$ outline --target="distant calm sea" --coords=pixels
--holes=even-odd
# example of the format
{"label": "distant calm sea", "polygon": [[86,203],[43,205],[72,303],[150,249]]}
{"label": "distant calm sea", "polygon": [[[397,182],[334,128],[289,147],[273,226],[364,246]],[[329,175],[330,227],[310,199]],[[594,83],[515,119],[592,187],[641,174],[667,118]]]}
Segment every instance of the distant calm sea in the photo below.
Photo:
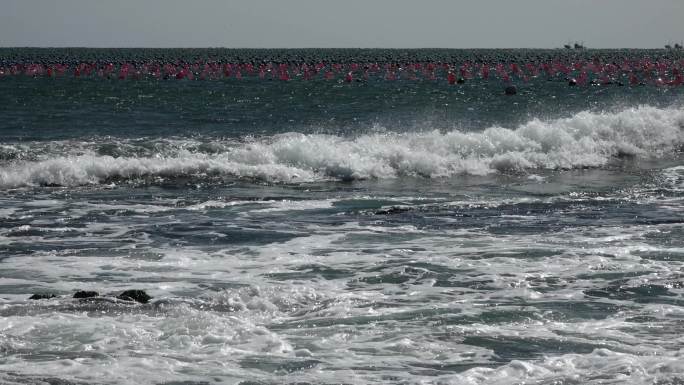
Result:
{"label": "distant calm sea", "polygon": [[[458,86],[442,80],[374,79],[364,82],[242,79],[180,80],[7,76],[0,78],[0,384],[334,384],[684,384],[684,87],[628,86],[568,86],[566,81],[549,81],[543,76],[516,83],[518,95],[505,96],[501,82],[472,79]],[[134,304],[114,298],[125,289],[142,289],[154,298],[147,304]],[[94,290],[103,297],[91,300],[71,299],[77,290]],[[54,293],[57,299],[28,300],[35,293]]]}

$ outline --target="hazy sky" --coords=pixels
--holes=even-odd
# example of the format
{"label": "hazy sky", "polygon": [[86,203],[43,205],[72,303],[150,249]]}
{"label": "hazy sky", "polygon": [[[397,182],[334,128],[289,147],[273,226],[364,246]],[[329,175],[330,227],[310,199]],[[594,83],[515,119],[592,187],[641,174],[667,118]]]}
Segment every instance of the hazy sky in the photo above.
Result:
{"label": "hazy sky", "polygon": [[36,0],[0,0],[0,46],[169,47],[443,47],[448,48],[559,47],[568,42],[583,41],[589,48],[632,47],[638,48],[659,47],[684,40],[684,0],[349,0]]}

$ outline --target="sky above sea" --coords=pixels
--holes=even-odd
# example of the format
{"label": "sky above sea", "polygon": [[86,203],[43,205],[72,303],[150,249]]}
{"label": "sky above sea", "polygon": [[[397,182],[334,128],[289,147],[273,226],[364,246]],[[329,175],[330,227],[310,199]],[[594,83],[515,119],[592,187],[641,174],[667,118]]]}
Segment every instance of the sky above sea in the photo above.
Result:
{"label": "sky above sea", "polygon": [[508,1],[501,0],[465,1],[431,0],[412,2],[407,0],[343,1],[292,0],[288,1],[267,0],[239,1],[203,0],[190,3],[178,0],[115,1],[63,0],[3,0],[0,15],[0,46],[81,47],[220,47],[291,48],[295,47],[422,48],[557,48],[567,43],[582,42],[590,48],[658,48],[684,40],[684,24],[680,20],[684,12],[684,2],[677,0],[656,0],[647,2],[639,0],[530,0]]}

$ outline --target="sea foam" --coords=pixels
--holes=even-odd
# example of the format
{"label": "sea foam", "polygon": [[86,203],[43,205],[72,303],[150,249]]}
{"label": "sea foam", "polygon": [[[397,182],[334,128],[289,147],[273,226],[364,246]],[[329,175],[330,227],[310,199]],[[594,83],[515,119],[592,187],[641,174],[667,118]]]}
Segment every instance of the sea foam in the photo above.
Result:
{"label": "sea foam", "polygon": [[[379,179],[412,176],[431,178],[448,177],[461,174],[482,175],[498,172],[531,172],[536,169],[569,169],[605,166],[617,157],[661,157],[681,149],[684,142],[684,110],[677,108],[664,109],[647,106],[642,106],[610,113],[581,112],[569,118],[546,121],[534,119],[516,128],[492,127],[475,132],[456,130],[445,132],[437,130],[406,133],[377,132],[351,137],[317,134],[288,133],[249,141],[222,143],[206,152],[210,138],[198,144],[196,139],[179,140],[175,142],[157,138],[158,143],[146,143],[146,148],[158,149],[137,156],[134,150],[112,155],[99,151],[104,145],[94,143],[78,146],[78,151],[69,151],[67,146],[51,145],[46,153],[0,165],[0,189],[46,185],[73,186],[104,183],[112,180],[150,178],[200,177],[204,176],[250,178],[276,182],[307,182],[325,180]],[[105,143],[105,147],[117,146],[132,147],[132,143],[124,141]]]}

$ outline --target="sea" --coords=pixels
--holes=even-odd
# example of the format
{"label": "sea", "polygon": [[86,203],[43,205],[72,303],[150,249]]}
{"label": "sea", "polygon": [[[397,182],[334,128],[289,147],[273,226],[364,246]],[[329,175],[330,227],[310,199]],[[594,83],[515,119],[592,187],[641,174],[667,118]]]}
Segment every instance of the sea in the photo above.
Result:
{"label": "sea", "polygon": [[[472,75],[459,85],[438,79],[375,76],[363,81],[319,78],[304,80],[299,73],[286,80],[250,76],[215,79],[141,78],[6,75],[0,77],[0,384],[110,384],[191,385],[218,384],[645,384],[654,385],[684,384],[684,87],[659,84],[568,84],[567,77],[542,75],[512,79],[517,94],[506,96],[504,82]],[[71,59],[95,60],[88,50],[45,50],[40,55],[62,54]],[[151,298],[146,304],[119,298],[125,290],[144,290]],[[0,55],[30,62],[35,52],[3,49]],[[77,291],[96,291],[97,298],[72,298]],[[529,50],[515,56],[555,55]],[[624,54],[639,58],[652,54],[636,50]],[[106,55],[130,55],[112,49]]]}

